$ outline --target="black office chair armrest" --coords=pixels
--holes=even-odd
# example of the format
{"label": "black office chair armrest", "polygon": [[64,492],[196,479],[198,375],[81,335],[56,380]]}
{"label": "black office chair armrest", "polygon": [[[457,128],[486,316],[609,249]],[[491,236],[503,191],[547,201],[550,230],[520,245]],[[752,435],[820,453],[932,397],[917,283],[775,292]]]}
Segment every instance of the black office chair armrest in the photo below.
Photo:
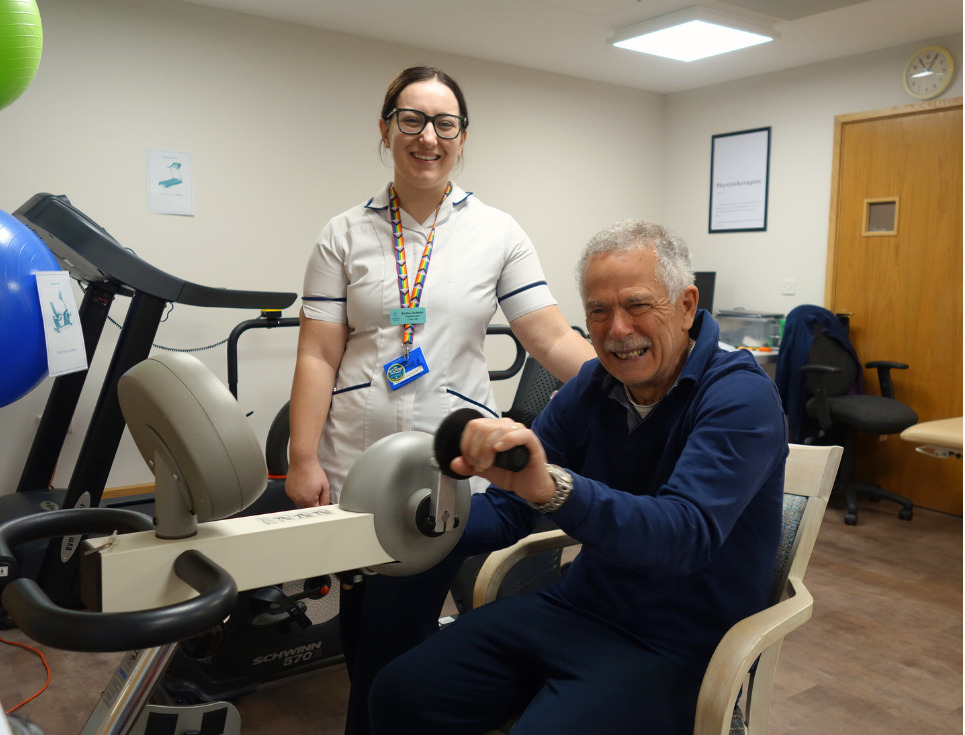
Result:
{"label": "black office chair armrest", "polygon": [[869,369],[876,368],[878,375],[880,388],[882,396],[894,399],[894,389],[890,371],[893,369],[908,369],[908,365],[903,363],[888,361],[874,361],[866,363],[865,367]]}
{"label": "black office chair armrest", "polygon": [[839,373],[843,371],[837,367],[825,365],[809,364],[800,367],[801,372],[810,373],[825,374]]}

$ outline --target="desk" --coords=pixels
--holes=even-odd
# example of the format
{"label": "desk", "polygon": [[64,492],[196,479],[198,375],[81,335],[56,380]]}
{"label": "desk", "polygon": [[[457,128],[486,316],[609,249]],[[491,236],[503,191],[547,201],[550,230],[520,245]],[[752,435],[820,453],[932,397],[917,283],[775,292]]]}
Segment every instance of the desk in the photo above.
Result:
{"label": "desk", "polygon": [[725,342],[719,342],[720,347],[727,351],[746,350],[750,352],[773,381],[776,377],[776,368],[778,357],[779,349],[767,347],[763,348],[742,346],[735,346]]}
{"label": "desk", "polygon": [[941,458],[953,457],[962,458],[963,442],[963,417],[959,417],[919,423],[901,432],[900,436],[902,440],[920,444],[915,450],[919,452]]}
{"label": "desk", "polygon": [[751,351],[757,361],[772,380],[776,380],[776,370],[778,358],[778,349],[775,348],[765,352],[756,349]]}

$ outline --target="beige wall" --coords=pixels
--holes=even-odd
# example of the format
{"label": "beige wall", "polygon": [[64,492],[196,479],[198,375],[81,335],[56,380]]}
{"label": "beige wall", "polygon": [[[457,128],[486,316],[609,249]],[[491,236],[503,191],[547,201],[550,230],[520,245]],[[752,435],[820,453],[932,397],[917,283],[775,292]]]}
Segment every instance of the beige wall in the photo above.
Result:
{"label": "beige wall", "polygon": [[[702,269],[718,271],[716,307],[762,309],[785,313],[798,304],[823,304],[834,125],[835,115],[916,103],[904,90],[901,79],[908,59],[922,42],[666,97],[666,159],[663,166],[667,195],[662,199],[661,216],[689,242],[696,261]],[[767,126],[772,127],[768,224],[767,232],[707,234],[711,135]],[[933,40],[947,47],[961,64],[962,35]],[[958,70],[944,97],[962,96],[962,75]],[[798,281],[795,296],[781,295],[782,280],[789,278]]]}
{"label": "beige wall", "polygon": [[[659,220],[679,230],[692,244],[697,268],[719,270],[717,305],[783,310],[823,298],[832,130],[835,114],[907,103],[899,76],[914,45],[858,57],[846,70],[829,63],[693,92],[664,96],[252,18],[167,0],[43,0],[44,56],[36,79],[21,99],[0,112],[0,208],[11,212],[37,191],[61,193],[146,261],[185,280],[213,286],[299,292],[304,264],[312,241],[328,218],[374,193],[392,174],[379,158],[376,119],[386,85],[399,68],[416,63],[438,64],[458,79],[466,92],[472,121],[459,185],[516,216],[535,242],[553,290],[572,324],[583,322],[572,279],[572,263],[586,237],[612,221],[633,215]],[[773,127],[769,229],[766,233],[706,235],[710,135],[766,125]],[[289,390],[296,330],[251,331],[240,339],[239,398],[261,440]],[[146,170],[147,149],[189,152],[194,170],[195,217],[178,217],[148,213]],[[14,489],[50,380],[0,413],[0,495]],[[161,327],[156,342],[181,349],[217,343],[252,313],[178,306]],[[108,324],[55,481],[65,487],[118,329]],[[148,482],[151,476],[126,436],[108,486]],[[225,347],[195,353],[224,379]],[[780,296],[780,281],[797,278],[798,296]],[[496,395],[508,408],[513,385],[502,385]],[[128,300],[119,298],[111,314],[121,321]],[[504,352],[493,347],[493,367],[505,366]],[[961,54],[961,36],[941,40]],[[947,94],[961,95],[960,75]]]}

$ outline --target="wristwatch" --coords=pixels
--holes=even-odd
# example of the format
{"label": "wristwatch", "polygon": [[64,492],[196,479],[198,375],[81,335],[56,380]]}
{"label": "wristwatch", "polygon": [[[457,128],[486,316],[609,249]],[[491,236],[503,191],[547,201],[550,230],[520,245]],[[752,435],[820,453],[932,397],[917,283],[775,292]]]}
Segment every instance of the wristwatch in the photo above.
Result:
{"label": "wristwatch", "polygon": [[531,503],[532,507],[541,513],[548,514],[557,511],[566,501],[569,497],[573,489],[573,479],[570,473],[556,465],[550,464],[546,464],[546,468],[556,485],[556,489],[552,497],[547,501],[543,503]]}

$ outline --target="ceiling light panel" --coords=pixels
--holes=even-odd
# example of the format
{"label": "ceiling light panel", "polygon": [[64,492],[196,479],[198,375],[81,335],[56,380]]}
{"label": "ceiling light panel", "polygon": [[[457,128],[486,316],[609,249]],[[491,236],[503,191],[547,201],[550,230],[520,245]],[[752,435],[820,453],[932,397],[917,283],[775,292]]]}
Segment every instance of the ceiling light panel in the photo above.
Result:
{"label": "ceiling light panel", "polygon": [[609,42],[617,47],[683,61],[692,61],[771,41],[777,36],[773,29],[740,17],[697,6],[655,18],[618,30]]}

